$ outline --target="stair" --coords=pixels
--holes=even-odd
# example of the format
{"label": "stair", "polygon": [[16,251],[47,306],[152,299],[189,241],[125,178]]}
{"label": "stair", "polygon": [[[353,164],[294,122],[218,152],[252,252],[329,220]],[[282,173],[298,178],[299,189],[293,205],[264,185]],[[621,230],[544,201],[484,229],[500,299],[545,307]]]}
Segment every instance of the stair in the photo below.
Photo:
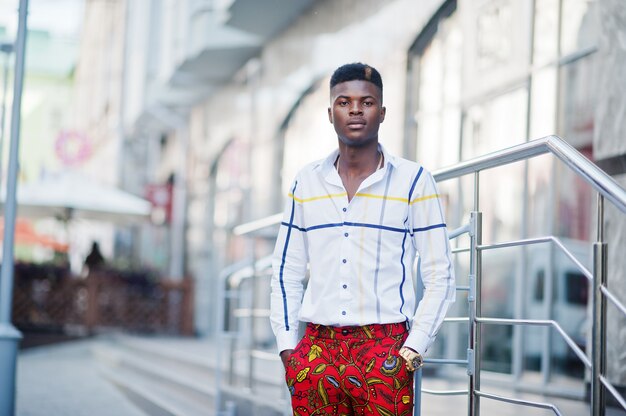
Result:
{"label": "stair", "polygon": [[216,398],[218,393],[216,378],[215,348],[211,343],[205,340],[158,337],[145,337],[122,335],[116,335],[92,347],[92,352],[104,377],[115,385],[146,413],[159,416],[273,416],[284,415],[287,404],[285,398],[282,371],[275,363],[259,363],[255,368],[255,375],[252,389],[244,387],[247,380],[241,373],[235,375],[232,383],[235,387],[222,384],[221,393],[221,414],[216,414]]}

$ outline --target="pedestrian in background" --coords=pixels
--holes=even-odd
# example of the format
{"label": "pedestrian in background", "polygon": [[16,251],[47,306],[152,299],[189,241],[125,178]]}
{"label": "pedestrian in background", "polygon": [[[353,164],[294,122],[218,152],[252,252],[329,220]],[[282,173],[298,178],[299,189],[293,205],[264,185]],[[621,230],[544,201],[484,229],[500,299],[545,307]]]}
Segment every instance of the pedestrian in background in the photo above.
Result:
{"label": "pedestrian in background", "polygon": [[[271,303],[271,322],[285,371],[294,414],[361,415],[409,415],[413,406],[413,371],[423,364],[423,355],[432,344],[450,305],[455,300],[455,282],[446,226],[438,192],[431,174],[420,164],[391,155],[378,141],[378,131],[387,111],[383,104],[383,84],[379,72],[369,65],[354,63],[339,67],[331,77],[328,116],[337,134],[338,148],[325,159],[307,165],[297,175],[292,185],[274,251]],[[424,288],[424,299],[417,299],[412,274],[416,253],[420,258],[420,273]],[[298,333],[299,321],[307,323],[304,336]],[[309,279],[304,290],[308,267]]]}
{"label": "pedestrian in background", "polygon": [[90,274],[95,271],[103,267],[105,262],[104,257],[101,252],[99,247],[99,243],[94,241],[92,244],[91,250],[87,256],[86,256],[84,264],[84,268],[87,270],[87,274]]}

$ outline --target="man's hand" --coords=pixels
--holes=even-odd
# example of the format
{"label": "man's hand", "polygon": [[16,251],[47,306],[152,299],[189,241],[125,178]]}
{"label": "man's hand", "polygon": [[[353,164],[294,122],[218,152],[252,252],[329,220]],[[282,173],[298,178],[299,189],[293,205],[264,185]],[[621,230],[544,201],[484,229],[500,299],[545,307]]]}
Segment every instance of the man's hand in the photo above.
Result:
{"label": "man's hand", "polygon": [[292,349],[288,349],[280,352],[280,357],[282,361],[284,367],[286,368],[289,357],[293,354],[294,350]]}
{"label": "man's hand", "polygon": [[409,372],[413,372],[423,366],[423,358],[421,354],[409,347],[403,346],[399,352],[400,356],[406,361],[406,367]]}

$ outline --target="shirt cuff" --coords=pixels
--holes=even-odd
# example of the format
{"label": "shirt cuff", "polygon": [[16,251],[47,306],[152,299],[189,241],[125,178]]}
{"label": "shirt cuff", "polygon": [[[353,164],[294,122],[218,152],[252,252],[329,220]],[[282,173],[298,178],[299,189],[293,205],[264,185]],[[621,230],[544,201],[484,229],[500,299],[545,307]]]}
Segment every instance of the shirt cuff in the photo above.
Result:
{"label": "shirt cuff", "polygon": [[292,330],[288,331],[282,331],[276,334],[277,345],[278,349],[278,353],[288,349],[295,349],[295,348],[299,341],[298,332],[297,330]]}
{"label": "shirt cuff", "polygon": [[414,328],[409,334],[404,344],[404,346],[411,348],[422,355],[424,355],[434,340],[422,332]]}

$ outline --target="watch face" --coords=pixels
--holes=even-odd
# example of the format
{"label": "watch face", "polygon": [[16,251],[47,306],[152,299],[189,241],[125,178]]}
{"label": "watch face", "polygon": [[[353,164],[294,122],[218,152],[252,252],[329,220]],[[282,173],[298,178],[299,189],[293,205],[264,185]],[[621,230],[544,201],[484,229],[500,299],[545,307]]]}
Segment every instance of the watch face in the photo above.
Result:
{"label": "watch face", "polygon": [[422,362],[423,361],[419,358],[417,357],[413,359],[412,362],[414,368],[417,369],[421,366]]}

